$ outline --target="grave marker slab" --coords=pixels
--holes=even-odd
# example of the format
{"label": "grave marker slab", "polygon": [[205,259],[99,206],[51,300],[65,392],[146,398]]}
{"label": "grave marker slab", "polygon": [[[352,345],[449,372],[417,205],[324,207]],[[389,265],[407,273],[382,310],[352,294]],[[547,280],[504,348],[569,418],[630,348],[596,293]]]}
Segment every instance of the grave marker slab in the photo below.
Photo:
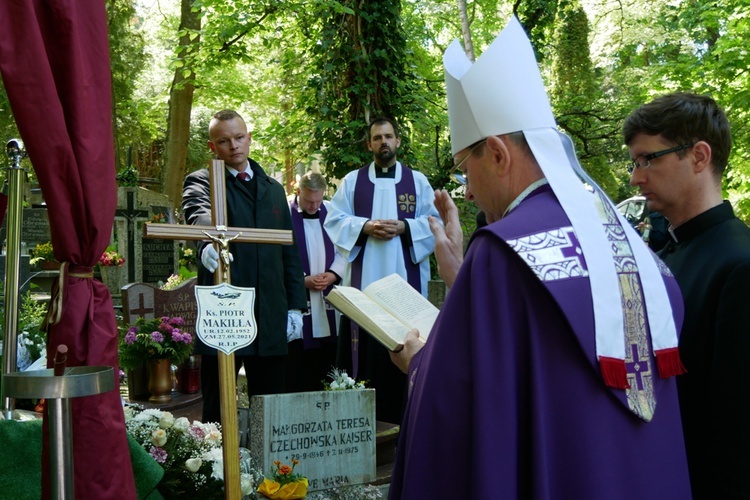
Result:
{"label": "grave marker slab", "polygon": [[[24,208],[22,211],[21,242],[29,249],[35,247],[37,244],[51,241],[51,234],[47,210],[46,208]],[[7,218],[4,218],[0,231],[0,239],[5,243]]]}
{"label": "grave marker slab", "polygon": [[131,283],[122,288],[123,321],[132,326],[141,316],[149,319],[164,316],[179,316],[186,320],[182,330],[195,336],[195,323],[197,315],[197,304],[195,299],[194,290],[197,278],[193,277],[187,280],[172,290],[163,290],[153,285],[146,283]]}
{"label": "grave marker slab", "polygon": [[376,445],[375,390],[371,389],[342,390],[256,396],[251,398],[250,409],[250,438],[252,459],[255,464],[260,464],[264,473],[271,472],[273,462],[277,460],[290,465],[293,458],[301,461],[294,470],[307,477],[309,484],[308,491],[326,490],[337,486],[368,483],[376,480]]}
{"label": "grave marker slab", "polygon": [[150,191],[144,188],[120,187],[118,191],[118,201],[113,230],[113,245],[116,241],[117,249],[126,259],[127,279],[129,283],[142,282],[155,284],[166,281],[177,269],[178,251],[175,241],[146,239],[142,236],[144,222],[156,220],[157,216],[161,216],[160,220],[168,223],[173,221],[168,203],[168,199],[165,195]]}

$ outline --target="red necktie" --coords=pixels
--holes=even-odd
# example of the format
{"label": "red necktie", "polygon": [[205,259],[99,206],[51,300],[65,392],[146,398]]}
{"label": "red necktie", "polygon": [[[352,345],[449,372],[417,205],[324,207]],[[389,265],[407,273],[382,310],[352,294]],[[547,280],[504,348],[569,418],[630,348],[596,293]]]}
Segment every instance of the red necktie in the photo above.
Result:
{"label": "red necktie", "polygon": [[241,180],[246,181],[250,180],[250,175],[246,172],[240,172],[237,174],[237,178],[238,178]]}

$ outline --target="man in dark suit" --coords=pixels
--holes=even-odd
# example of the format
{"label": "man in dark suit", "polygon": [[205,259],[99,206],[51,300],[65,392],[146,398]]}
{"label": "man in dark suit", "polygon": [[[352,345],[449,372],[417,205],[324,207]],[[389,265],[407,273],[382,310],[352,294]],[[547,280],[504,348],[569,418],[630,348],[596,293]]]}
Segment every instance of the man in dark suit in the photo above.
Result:
{"label": "man in dark suit", "polygon": [[[285,392],[284,375],[288,341],[300,338],[302,331],[301,310],[306,308],[304,276],[296,242],[292,245],[252,244],[230,243],[232,285],[256,288],[255,308],[258,336],[251,345],[235,352],[236,372],[243,363],[248,381],[248,396]],[[284,189],[277,181],[267,175],[257,163],[248,157],[251,136],[242,117],[231,109],[216,112],[209,124],[209,146],[219,159],[225,161],[225,179],[229,226],[292,230],[292,224]],[[211,225],[209,172],[202,169],[188,175],[184,181],[182,207],[188,224]],[[198,338],[195,352],[202,355],[201,380],[204,401],[203,422],[220,422],[220,407],[217,351],[205,345]],[[213,273],[218,265],[218,255],[212,244],[204,243],[199,249],[201,263],[198,267],[198,284],[214,285]]]}

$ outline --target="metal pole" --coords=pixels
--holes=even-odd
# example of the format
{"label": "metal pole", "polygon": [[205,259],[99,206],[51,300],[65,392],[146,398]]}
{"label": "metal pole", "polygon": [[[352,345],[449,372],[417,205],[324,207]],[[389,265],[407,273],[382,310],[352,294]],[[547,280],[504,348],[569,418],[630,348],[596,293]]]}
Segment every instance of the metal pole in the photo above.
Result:
{"label": "metal pole", "polygon": [[68,500],[74,498],[74,470],[72,436],[72,423],[71,400],[67,398],[47,399],[49,418],[50,454],[50,483],[53,500]]}
{"label": "metal pole", "polygon": [[[7,153],[13,164],[8,168],[7,181],[9,188],[8,197],[6,243],[5,278],[4,300],[5,316],[3,327],[3,374],[16,372],[18,311],[19,298],[20,254],[20,236],[22,220],[22,197],[25,173],[21,167],[21,160],[27,156],[21,139],[11,139],[7,144]],[[7,419],[13,419],[14,399],[5,396],[4,389],[0,388],[3,405],[3,417]]]}

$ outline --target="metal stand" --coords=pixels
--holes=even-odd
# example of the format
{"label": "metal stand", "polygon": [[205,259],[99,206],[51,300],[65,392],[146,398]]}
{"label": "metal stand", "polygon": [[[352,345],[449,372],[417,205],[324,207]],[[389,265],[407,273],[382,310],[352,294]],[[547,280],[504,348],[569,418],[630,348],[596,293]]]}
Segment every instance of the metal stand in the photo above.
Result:
{"label": "metal stand", "polygon": [[74,499],[74,477],[72,435],[72,419],[70,398],[89,396],[103,393],[114,389],[114,374],[112,366],[83,366],[67,368],[62,376],[55,376],[53,369],[7,374],[2,377],[6,396],[13,398],[35,399],[42,398],[47,400],[48,408],[50,447],[50,470],[52,498],[58,500]]}
{"label": "metal stand", "polygon": [[[25,180],[25,173],[21,166],[21,160],[27,156],[21,139],[11,139],[7,144],[7,154],[12,160],[12,166],[8,168],[7,181],[8,208],[7,213],[7,236],[5,268],[5,295],[4,299],[5,315],[3,327],[3,375],[16,372],[17,344],[17,329],[19,297],[19,280],[21,245],[20,237],[22,218],[22,193]],[[4,385],[0,389],[0,400],[2,404],[3,417],[7,419],[13,419],[14,400],[4,392]]]}

